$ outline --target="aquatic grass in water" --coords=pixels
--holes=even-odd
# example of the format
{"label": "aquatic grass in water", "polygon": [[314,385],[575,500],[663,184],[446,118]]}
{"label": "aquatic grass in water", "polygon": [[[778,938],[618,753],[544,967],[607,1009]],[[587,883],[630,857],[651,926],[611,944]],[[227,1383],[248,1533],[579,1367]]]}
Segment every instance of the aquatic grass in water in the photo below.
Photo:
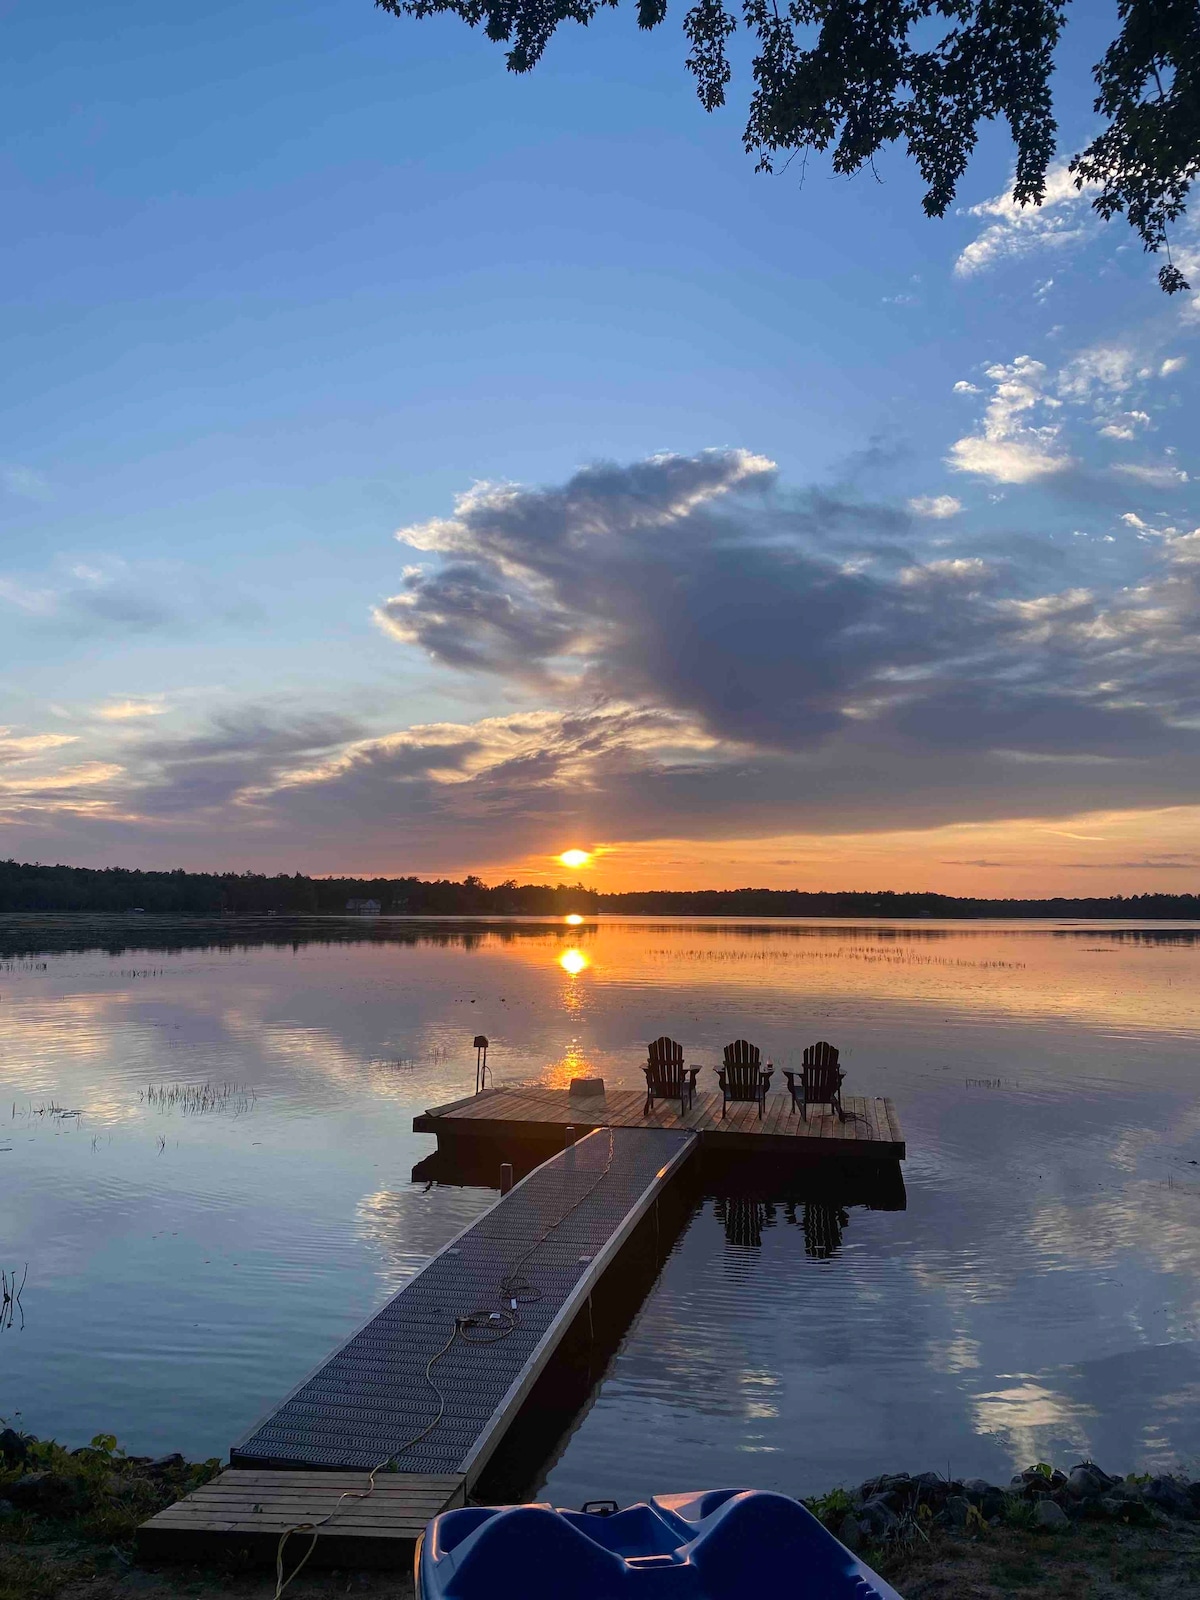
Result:
{"label": "aquatic grass in water", "polygon": [[226,1082],[215,1084],[207,1082],[201,1083],[152,1084],[138,1094],[140,1102],[161,1113],[179,1112],[185,1115],[224,1114],[239,1116],[250,1112],[257,1102],[257,1095],[251,1086]]}
{"label": "aquatic grass in water", "polygon": [[14,1319],[18,1319],[19,1330],[25,1327],[24,1311],[21,1298],[28,1274],[28,1263],[25,1264],[19,1279],[15,1267],[10,1275],[7,1269],[0,1268],[0,1332],[14,1327]]}

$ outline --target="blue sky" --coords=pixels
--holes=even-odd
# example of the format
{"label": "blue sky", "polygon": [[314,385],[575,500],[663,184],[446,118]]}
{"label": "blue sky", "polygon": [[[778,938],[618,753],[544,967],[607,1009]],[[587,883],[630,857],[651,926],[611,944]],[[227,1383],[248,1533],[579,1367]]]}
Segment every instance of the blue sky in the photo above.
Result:
{"label": "blue sky", "polygon": [[[677,16],[648,37],[624,8],[558,37],[534,74],[514,79],[496,48],[455,21],[396,21],[362,0],[179,10],[133,3],[97,8],[16,0],[5,7],[3,436],[0,442],[0,852],[25,859],[302,870],[548,872],[565,844],[598,846],[597,882],[908,882],[994,892],[1030,886],[1186,887],[1196,875],[1193,561],[1197,296],[1165,299],[1128,228],[1100,225],[1061,176],[1036,217],[1005,206],[1012,151],[997,129],[986,133],[951,217],[924,220],[918,183],[899,151],[850,182],[819,160],[764,178],[740,148],[745,60],[726,111],[707,117],[692,94]],[[1098,6],[1072,18],[1057,87],[1064,154],[1093,132],[1087,74],[1112,22]],[[635,479],[658,533],[632,558],[629,477],[576,478],[592,462],[636,466],[667,455],[693,461],[700,500],[670,471]],[[513,507],[544,511],[538,539],[568,537],[577,583],[501,527]],[[643,660],[620,631],[634,615],[679,643]],[[845,578],[852,634],[813,626]],[[965,634],[913,653],[949,614],[989,648],[972,652]],[[456,522],[455,501],[480,483],[529,486],[526,500],[479,492]],[[862,631],[887,639],[860,674],[846,671]]]}

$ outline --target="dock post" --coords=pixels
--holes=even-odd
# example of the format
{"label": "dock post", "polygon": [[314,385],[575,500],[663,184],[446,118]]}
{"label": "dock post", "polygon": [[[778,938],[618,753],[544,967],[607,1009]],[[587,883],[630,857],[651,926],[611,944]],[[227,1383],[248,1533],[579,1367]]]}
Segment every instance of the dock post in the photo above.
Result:
{"label": "dock post", "polygon": [[513,1185],[513,1164],[505,1162],[500,1165],[500,1192],[503,1196],[510,1191]]}
{"label": "dock post", "polygon": [[567,1125],[565,1128],[565,1148],[571,1148],[576,1142],[576,1129],[574,1125]]}

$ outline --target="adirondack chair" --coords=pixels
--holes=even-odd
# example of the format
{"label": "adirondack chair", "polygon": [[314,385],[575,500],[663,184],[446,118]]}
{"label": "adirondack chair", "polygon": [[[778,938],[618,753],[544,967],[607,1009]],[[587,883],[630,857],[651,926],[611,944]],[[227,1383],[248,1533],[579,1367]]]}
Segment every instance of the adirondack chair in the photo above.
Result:
{"label": "adirondack chair", "polygon": [[820,1041],[804,1050],[801,1069],[784,1069],[794,1109],[798,1109],[806,1122],[808,1103],[828,1104],[842,1122],[846,1119],[841,1099],[841,1087],[845,1074],[839,1065],[839,1051],[826,1041]]}
{"label": "adirondack chair", "polygon": [[757,1103],[759,1119],[763,1116],[766,1095],[774,1068],[762,1069],[759,1048],[740,1038],[725,1046],[723,1066],[715,1068],[723,1098],[722,1117],[726,1117],[728,1103]]}
{"label": "adirondack chair", "polygon": [[696,1079],[700,1068],[685,1066],[683,1046],[666,1036],[662,1036],[648,1045],[648,1062],[643,1069],[647,1083],[647,1096],[642,1115],[649,1115],[656,1099],[679,1099],[681,1116],[694,1101]]}

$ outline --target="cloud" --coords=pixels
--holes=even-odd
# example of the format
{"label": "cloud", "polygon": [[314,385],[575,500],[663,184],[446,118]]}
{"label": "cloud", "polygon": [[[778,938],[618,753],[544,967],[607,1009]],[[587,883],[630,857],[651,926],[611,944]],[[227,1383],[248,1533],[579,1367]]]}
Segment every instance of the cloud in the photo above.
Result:
{"label": "cloud", "polygon": [[1162,362],[1159,371],[1160,377],[1173,376],[1184,368],[1187,364],[1187,358],[1182,356],[1168,358]]}
{"label": "cloud", "polygon": [[1022,206],[1015,201],[1011,189],[965,210],[966,215],[987,220],[988,226],[959,253],[954,269],[956,275],[965,279],[983,273],[1005,262],[1016,261],[1043,249],[1061,249],[1088,238],[1098,227],[1098,220],[1089,205],[1090,188],[1079,191],[1065,161],[1053,164],[1047,173],[1045,198],[1040,206]]}
{"label": "cloud", "polygon": [[161,697],[146,697],[142,696],[110,701],[95,709],[94,716],[103,721],[110,722],[132,721],[164,714],[168,709]]}
{"label": "cloud", "polygon": [[30,735],[17,735],[11,727],[0,727],[0,763],[22,762],[76,742],[77,736],[45,733]]}
{"label": "cloud", "polygon": [[1149,414],[1140,410],[1131,410],[1114,416],[1099,429],[1101,436],[1126,441],[1134,439],[1140,430],[1148,428],[1151,422]]}
{"label": "cloud", "polygon": [[950,495],[920,496],[911,498],[907,501],[909,509],[919,516],[940,520],[955,516],[963,510],[962,502]]}
{"label": "cloud", "polygon": [[1179,488],[1189,483],[1189,474],[1171,462],[1142,464],[1124,463],[1114,465],[1113,470],[1151,488],[1167,490]]}
{"label": "cloud", "polygon": [[0,466],[0,485],[10,495],[37,502],[42,502],[50,499],[51,491],[49,481],[41,474],[34,469],[18,464],[10,463]]}
{"label": "cloud", "polygon": [[146,633],[164,629],[210,632],[215,624],[243,625],[259,620],[259,608],[232,589],[228,578],[201,568],[189,568],[166,558],[135,563],[103,554],[83,560],[72,557],[53,560],[42,573],[0,573],[0,608],[5,603],[26,614],[31,626],[76,637]]}
{"label": "cloud", "polygon": [[1048,422],[1037,427],[1028,419],[1040,409],[1057,407],[1061,402],[1046,392],[1047,370],[1043,362],[1021,355],[1010,364],[996,364],[987,368],[987,376],[993,380],[993,394],[985,410],[981,432],[961,438],[953,444],[946,464],[953,469],[1008,484],[1026,484],[1063,471],[1072,465],[1072,458],[1059,446],[1059,426]]}
{"label": "cloud", "polygon": [[1123,394],[1141,374],[1143,362],[1130,347],[1118,345],[1098,345],[1083,350],[1066,362],[1057,377],[1056,390],[1064,398],[1080,402],[1092,400],[1097,394]]}
{"label": "cloud", "polygon": [[[1190,803],[1200,784],[1200,530],[1126,543],[1127,572],[1118,582],[1081,547],[1066,581],[1036,581],[1059,566],[1013,557],[1012,542],[984,555],[958,522],[930,529],[906,511],[822,490],[786,491],[763,459],[735,451],[591,467],[550,488],[476,487],[447,516],[403,530],[403,542],[423,556],[380,610],[384,627],[411,649],[476,681],[483,702],[517,704],[504,714],[399,728],[383,736],[313,708],[264,706],[217,718],[202,732],[162,738],[145,717],[121,729],[120,763],[89,797],[79,783],[52,801],[59,818],[73,806],[81,838],[145,837],[247,840],[256,860],[302,839],[307,860],[448,869],[515,859],[569,837],[616,840],[745,838],[905,829]],[[48,812],[29,794],[17,820],[31,828]]]}
{"label": "cloud", "polygon": [[111,630],[138,631],[153,629],[178,619],[177,606],[158,592],[158,585],[151,580],[161,575],[135,571],[121,560],[110,560],[99,566],[81,562],[53,571],[36,586],[16,577],[0,575],[0,599],[42,622],[77,634]]}

